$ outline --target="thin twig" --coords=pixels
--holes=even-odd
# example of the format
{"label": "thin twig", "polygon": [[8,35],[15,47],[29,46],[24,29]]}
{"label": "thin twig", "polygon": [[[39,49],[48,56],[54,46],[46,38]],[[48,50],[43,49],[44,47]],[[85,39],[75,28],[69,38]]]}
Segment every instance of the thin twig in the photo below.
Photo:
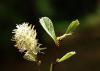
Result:
{"label": "thin twig", "polygon": [[50,66],[50,71],[54,71],[55,67],[55,64],[52,62]]}
{"label": "thin twig", "polygon": [[37,67],[38,71],[40,71],[40,69],[41,61],[39,61],[35,64],[37,64]]}
{"label": "thin twig", "polygon": [[51,63],[50,67],[50,71],[53,71],[53,63]]}

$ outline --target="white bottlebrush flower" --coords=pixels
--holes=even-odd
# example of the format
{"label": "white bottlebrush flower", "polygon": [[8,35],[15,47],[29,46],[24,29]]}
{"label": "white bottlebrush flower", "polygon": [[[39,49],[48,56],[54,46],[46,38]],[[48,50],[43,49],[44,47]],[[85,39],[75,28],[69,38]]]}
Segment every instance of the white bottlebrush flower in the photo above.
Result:
{"label": "white bottlebrush flower", "polygon": [[23,23],[18,25],[17,24],[16,29],[14,29],[12,33],[14,33],[15,34],[12,39],[12,40],[16,42],[15,47],[17,47],[18,48],[20,52],[25,52],[24,58],[26,58],[28,60],[32,61],[36,61],[37,53],[40,52],[41,48],[38,47],[40,47],[40,43],[39,45],[37,38],[36,40],[36,34],[37,36],[36,29],[35,31],[34,26],[30,25],[28,24],[30,23]]}

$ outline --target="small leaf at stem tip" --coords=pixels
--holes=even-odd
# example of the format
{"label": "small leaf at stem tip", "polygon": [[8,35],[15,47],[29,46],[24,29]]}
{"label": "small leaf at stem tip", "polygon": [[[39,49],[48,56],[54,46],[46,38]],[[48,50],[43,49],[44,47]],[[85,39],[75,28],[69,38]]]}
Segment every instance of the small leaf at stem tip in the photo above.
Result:
{"label": "small leaf at stem tip", "polygon": [[55,43],[57,43],[57,42],[56,38],[57,40],[55,33],[53,24],[51,20],[47,17],[42,17],[42,19],[41,17],[39,21],[42,26],[47,33],[51,36]]}
{"label": "small leaf at stem tip", "polygon": [[77,53],[75,51],[71,51],[71,52],[66,53],[63,57],[59,59],[59,58],[55,61],[57,62],[62,62],[74,55]]}
{"label": "small leaf at stem tip", "polygon": [[66,31],[66,34],[72,33],[78,26],[79,25],[79,21],[77,20],[73,21],[72,21],[70,25],[68,27]]}

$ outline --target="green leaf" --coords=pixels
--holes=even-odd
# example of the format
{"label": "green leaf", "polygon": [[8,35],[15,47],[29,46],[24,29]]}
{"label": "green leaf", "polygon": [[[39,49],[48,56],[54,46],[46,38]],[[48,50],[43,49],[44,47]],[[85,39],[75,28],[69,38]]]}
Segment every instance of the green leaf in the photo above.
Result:
{"label": "green leaf", "polygon": [[55,60],[58,62],[62,62],[74,55],[77,53],[74,51],[70,51],[72,52],[66,53],[62,58]]}
{"label": "green leaf", "polygon": [[55,42],[56,43],[57,42],[56,39],[57,39],[55,33],[52,21],[47,17],[42,17],[42,19],[41,17],[39,21],[40,23],[44,29],[52,38]]}
{"label": "green leaf", "polygon": [[68,27],[66,31],[66,34],[72,33],[78,26],[79,25],[79,21],[77,20],[73,21],[72,22]]}

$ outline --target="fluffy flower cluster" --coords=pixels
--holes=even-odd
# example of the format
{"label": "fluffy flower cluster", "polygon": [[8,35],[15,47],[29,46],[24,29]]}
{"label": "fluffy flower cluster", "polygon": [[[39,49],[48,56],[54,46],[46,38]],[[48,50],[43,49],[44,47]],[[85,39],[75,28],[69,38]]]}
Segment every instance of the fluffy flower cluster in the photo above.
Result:
{"label": "fluffy flower cluster", "polygon": [[31,61],[36,61],[38,51],[39,53],[41,49],[38,47],[40,47],[40,43],[39,45],[37,38],[36,40],[36,34],[37,36],[36,29],[35,31],[34,26],[30,25],[28,24],[30,23],[23,23],[18,25],[17,24],[16,29],[14,29],[12,33],[14,33],[15,34],[12,39],[12,40],[16,42],[15,47],[17,47],[18,48],[20,52],[25,52],[24,58]]}

